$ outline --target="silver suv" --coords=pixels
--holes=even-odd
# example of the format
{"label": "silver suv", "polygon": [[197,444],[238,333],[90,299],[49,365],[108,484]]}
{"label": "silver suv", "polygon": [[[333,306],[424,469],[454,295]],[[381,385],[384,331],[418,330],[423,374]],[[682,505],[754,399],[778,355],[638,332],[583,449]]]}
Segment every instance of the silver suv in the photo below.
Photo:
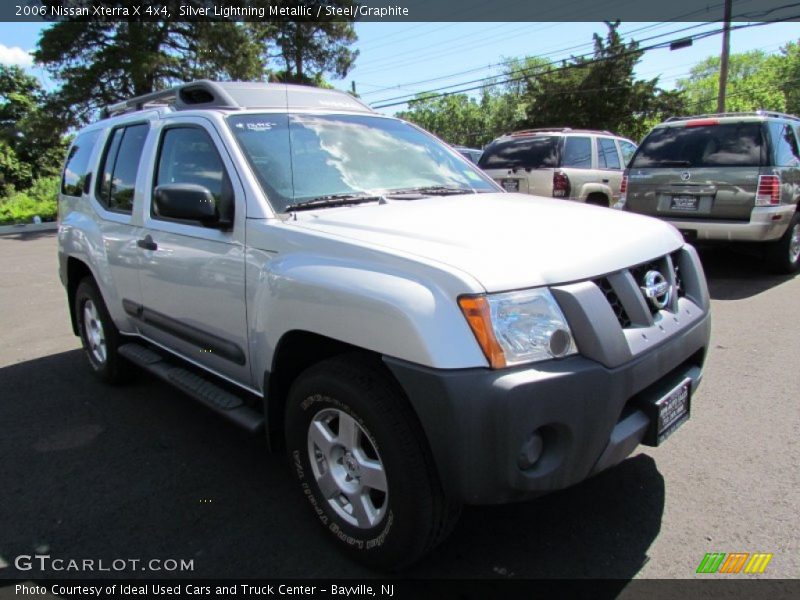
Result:
{"label": "silver suv", "polygon": [[499,137],[486,147],[478,165],[508,191],[573,200],[606,207],[613,205],[619,198],[623,170],[636,149],[636,145],[630,140],[615,135],[607,131],[544,128],[519,131]]}
{"label": "silver suv", "polygon": [[619,205],[629,211],[661,218],[677,227],[689,241],[756,242],[761,243],[772,266],[780,272],[791,273],[800,268],[800,117],[759,110],[749,113],[731,113],[672,118],[653,129],[643,141],[626,172],[625,194]]}
{"label": "silver suv", "polygon": [[688,419],[709,344],[709,296],[697,254],[675,229],[653,218],[506,192],[453,149],[411,124],[378,114],[343,92],[277,84],[195,82],[109,107],[108,116],[78,132],[65,165],[59,202],[59,264],[73,325],[95,374],[109,383],[125,379],[132,364],[149,371],[247,431],[265,431],[271,448],[285,450],[303,502],[339,547],[367,565],[399,568],[416,560],[448,535],[463,504],[493,504],[530,498],[572,485],[625,459],[640,444],[658,445]]}

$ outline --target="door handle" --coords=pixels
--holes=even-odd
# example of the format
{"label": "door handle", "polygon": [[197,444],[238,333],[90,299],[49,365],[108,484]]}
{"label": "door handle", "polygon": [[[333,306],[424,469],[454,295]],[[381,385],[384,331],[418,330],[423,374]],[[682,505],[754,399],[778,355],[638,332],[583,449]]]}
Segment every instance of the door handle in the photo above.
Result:
{"label": "door handle", "polygon": [[610,180],[608,179],[602,179],[602,183],[609,183]]}
{"label": "door handle", "polygon": [[156,242],[152,238],[150,235],[146,235],[145,238],[137,240],[137,246],[144,249],[153,251],[157,250],[158,246]]}

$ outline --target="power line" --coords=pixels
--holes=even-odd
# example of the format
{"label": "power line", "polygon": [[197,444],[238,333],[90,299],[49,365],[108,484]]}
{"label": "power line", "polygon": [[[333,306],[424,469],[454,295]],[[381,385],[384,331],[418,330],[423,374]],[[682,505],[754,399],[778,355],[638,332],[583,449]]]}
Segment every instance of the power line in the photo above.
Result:
{"label": "power line", "polygon": [[[445,90],[462,85],[468,85],[472,83],[479,83],[479,85],[430,95],[425,98],[427,100],[454,94],[468,92],[529,79],[530,75],[524,74],[519,76],[493,81],[494,77],[484,78],[440,88],[431,91]],[[549,74],[574,68],[583,67],[600,62],[654,49],[668,47],[674,40],[669,40],[615,55],[611,57],[589,60],[580,65],[567,65],[544,72]],[[386,100],[398,100],[394,102],[386,102],[372,107],[378,109],[407,104],[415,98],[404,95],[395,98],[391,98]],[[793,15],[782,19],[770,22],[750,23],[731,27],[731,31],[735,30],[766,25],[798,18],[800,15]],[[706,38],[720,33],[721,29],[717,29],[692,35],[691,40]],[[651,37],[646,39],[654,39],[693,28],[698,26],[694,26]],[[534,67],[540,69],[556,63],[555,61],[548,64]],[[791,6],[800,5],[799,3]]]}

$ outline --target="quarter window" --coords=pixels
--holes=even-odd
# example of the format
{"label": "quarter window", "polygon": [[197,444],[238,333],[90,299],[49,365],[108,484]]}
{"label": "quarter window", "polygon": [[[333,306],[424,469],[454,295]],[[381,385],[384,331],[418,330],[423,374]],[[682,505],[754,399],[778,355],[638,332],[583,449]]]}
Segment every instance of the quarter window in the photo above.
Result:
{"label": "quarter window", "polygon": [[622,140],[618,140],[623,157],[624,165],[628,165],[636,150],[636,145],[626,141]]}
{"label": "quarter window", "polygon": [[78,135],[78,136],[70,149],[62,176],[61,191],[63,195],[78,197],[82,195],[86,183],[88,164],[95,142],[99,132],[96,130]]}
{"label": "quarter window", "polygon": [[112,133],[107,146],[100,171],[101,175],[98,188],[98,200],[109,210],[126,213],[131,213],[133,205],[136,178],[141,160],[142,154],[149,127],[145,124],[137,124],[116,129]]}
{"label": "quarter window", "polygon": [[598,148],[598,164],[599,168],[610,169],[619,169],[621,168],[616,146],[614,140],[609,138],[597,138]]}
{"label": "quarter window", "polygon": [[794,133],[788,125],[782,125],[778,123],[771,123],[770,128],[772,129],[775,149],[775,166],[783,167],[800,165],[800,154]]}
{"label": "quarter window", "polygon": [[561,165],[562,167],[585,168],[591,168],[591,139],[587,137],[566,137],[565,140]]}

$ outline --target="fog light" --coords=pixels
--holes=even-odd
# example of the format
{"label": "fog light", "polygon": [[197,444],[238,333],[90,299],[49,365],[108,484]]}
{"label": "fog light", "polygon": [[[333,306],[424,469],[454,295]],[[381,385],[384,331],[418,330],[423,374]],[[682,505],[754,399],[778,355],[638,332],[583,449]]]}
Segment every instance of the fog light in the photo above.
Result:
{"label": "fog light", "polygon": [[541,457],[543,449],[543,440],[541,435],[537,430],[527,436],[520,449],[518,460],[518,465],[520,469],[525,470],[532,468]]}
{"label": "fog light", "polygon": [[563,329],[556,329],[551,335],[549,341],[549,352],[554,357],[560,357],[565,355],[571,348],[571,344],[572,342],[570,333]]}

